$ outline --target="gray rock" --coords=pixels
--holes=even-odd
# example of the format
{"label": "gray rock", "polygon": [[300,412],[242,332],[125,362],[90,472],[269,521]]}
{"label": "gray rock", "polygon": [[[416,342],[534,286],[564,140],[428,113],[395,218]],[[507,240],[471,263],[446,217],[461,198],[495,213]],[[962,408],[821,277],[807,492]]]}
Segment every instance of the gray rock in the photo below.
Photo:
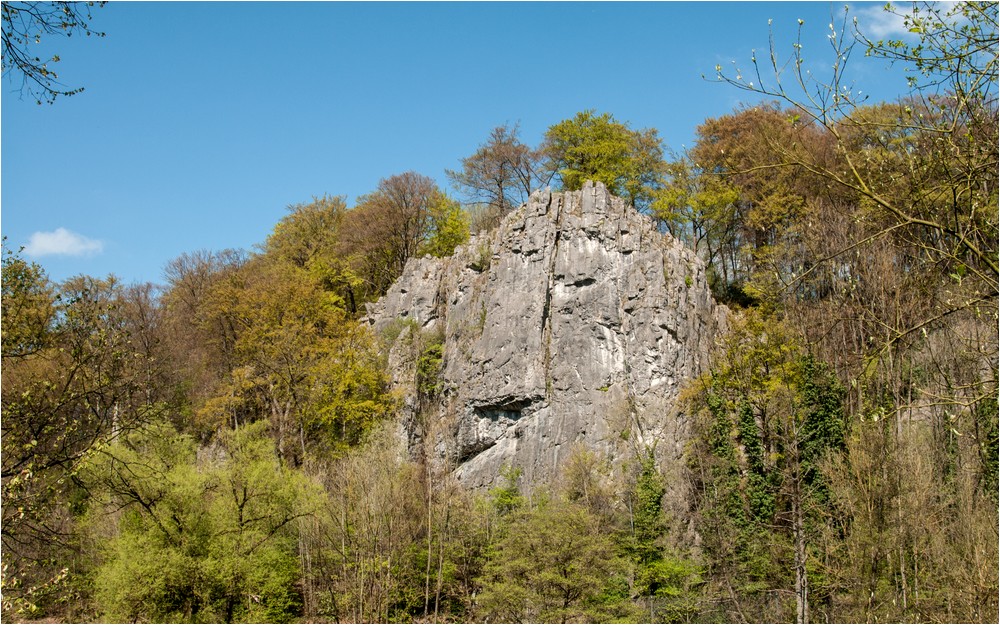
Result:
{"label": "gray rock", "polygon": [[[681,385],[703,371],[715,337],[725,326],[727,309],[714,303],[708,288],[704,266],[692,251],[657,230],[653,222],[598,184],[587,183],[580,192],[535,191],[529,202],[507,216],[495,231],[475,237],[449,258],[412,259],[386,296],[369,309],[369,321],[377,331],[388,332],[397,319],[408,319],[410,330],[400,333],[389,356],[394,380],[404,398],[403,433],[414,453],[419,448],[452,469],[461,482],[473,488],[494,485],[504,464],[520,467],[529,482],[552,480],[574,444],[583,443],[619,464],[640,449],[654,445],[662,466],[677,468],[688,433],[687,419],[674,408]],[[444,344],[440,394],[430,401],[417,399],[414,348],[417,328],[424,333],[443,333]]]}

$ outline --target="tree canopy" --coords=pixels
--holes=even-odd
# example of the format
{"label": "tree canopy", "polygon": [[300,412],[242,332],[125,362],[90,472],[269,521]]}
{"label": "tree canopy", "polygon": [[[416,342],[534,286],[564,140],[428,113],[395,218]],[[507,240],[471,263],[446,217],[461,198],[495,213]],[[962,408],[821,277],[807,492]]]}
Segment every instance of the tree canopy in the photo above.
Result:
{"label": "tree canopy", "polygon": [[664,167],[661,141],[655,129],[633,130],[626,124],[619,122],[609,113],[598,114],[591,109],[550,127],[546,133],[540,150],[544,157],[545,168],[559,180],[564,190],[579,190],[586,180],[604,183],[612,193],[626,198],[638,208],[646,207],[651,202],[654,190],[658,187]]}

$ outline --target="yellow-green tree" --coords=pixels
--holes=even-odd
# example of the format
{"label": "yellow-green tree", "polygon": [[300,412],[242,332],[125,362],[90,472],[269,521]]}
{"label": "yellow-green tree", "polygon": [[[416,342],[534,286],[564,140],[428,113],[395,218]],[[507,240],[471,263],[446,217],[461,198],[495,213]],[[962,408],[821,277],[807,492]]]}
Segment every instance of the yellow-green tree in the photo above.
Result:
{"label": "yellow-green tree", "polygon": [[460,204],[442,193],[430,208],[430,220],[429,231],[424,242],[418,250],[418,255],[427,254],[437,257],[445,257],[454,254],[456,247],[467,242],[470,235],[470,222],[468,214],[461,208]]}
{"label": "yellow-green tree", "polygon": [[80,476],[93,495],[87,515],[91,541],[100,549],[94,572],[94,599],[101,617],[112,621],[261,622],[286,622],[302,614],[299,561],[297,557],[297,521],[314,512],[318,504],[316,489],[299,473],[282,463],[262,422],[222,434],[211,453],[199,458],[193,440],[165,424],[154,425],[99,450]]}
{"label": "yellow-green tree", "polygon": [[126,290],[114,279],[73,278],[61,285],[51,285],[41,268],[6,249],[3,257],[2,330],[2,465],[3,615],[8,618],[39,615],[69,589],[65,583],[75,571],[70,555],[75,547],[71,502],[79,492],[74,478],[81,463],[98,447],[133,429],[160,412],[160,406],[148,391],[152,361],[134,341],[126,308]]}
{"label": "yellow-green tree", "polygon": [[348,211],[344,198],[323,196],[307,203],[288,206],[289,214],[280,220],[264,245],[264,251],[269,257],[286,262],[305,271],[326,290],[343,298],[342,306],[354,315],[362,304],[361,296],[358,291],[361,281],[351,268],[349,259],[342,254],[344,221]]}
{"label": "yellow-green tree", "polygon": [[[736,320],[713,358],[710,371],[692,384],[687,406],[696,414],[694,437],[689,459],[697,508],[696,520],[709,558],[707,574],[721,591],[734,590],[729,596],[725,619],[810,621],[810,608],[827,600],[824,577],[818,572],[817,545],[827,522],[829,491],[821,466],[828,454],[839,452],[845,445],[844,391],[833,374],[799,345],[793,334],[778,321],[751,311]],[[771,595],[785,591],[794,601],[771,601]]]}
{"label": "yellow-green tree", "polygon": [[598,520],[584,506],[558,498],[539,498],[534,507],[525,507],[513,512],[499,540],[493,545],[481,579],[482,589],[478,597],[477,618],[507,622],[567,622],[583,620],[602,620],[608,616],[599,600],[611,577],[623,568],[615,556],[613,545],[608,535],[600,531]]}
{"label": "yellow-green tree", "polygon": [[201,409],[201,414],[213,424],[237,427],[246,422],[267,419],[281,456],[300,464],[312,448],[328,451],[340,445],[356,443],[373,423],[389,415],[395,403],[388,392],[388,381],[373,336],[345,313],[340,296],[323,289],[323,283],[306,269],[262,255],[215,287],[206,301],[209,324],[218,318],[232,328],[234,363],[214,395]]}
{"label": "yellow-green tree", "polygon": [[664,167],[661,141],[655,129],[632,130],[628,125],[618,121],[609,113],[598,114],[591,109],[552,126],[547,130],[540,150],[544,157],[547,170],[557,177],[565,190],[579,190],[587,180],[603,183],[612,193],[626,198],[638,208],[646,208],[652,200],[654,191],[661,184]]}

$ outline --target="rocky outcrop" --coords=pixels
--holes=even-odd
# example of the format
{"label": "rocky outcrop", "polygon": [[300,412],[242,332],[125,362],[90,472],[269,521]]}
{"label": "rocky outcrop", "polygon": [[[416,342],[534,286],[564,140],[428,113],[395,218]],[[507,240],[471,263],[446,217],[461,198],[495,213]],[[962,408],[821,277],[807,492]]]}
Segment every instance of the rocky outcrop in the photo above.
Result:
{"label": "rocky outcrop", "polygon": [[[629,450],[655,445],[660,458],[679,459],[687,434],[687,421],[673,407],[682,384],[704,370],[713,339],[725,322],[725,309],[713,303],[702,262],[688,248],[658,231],[653,222],[599,185],[589,183],[579,192],[535,191],[528,203],[509,214],[495,231],[474,238],[451,257],[412,259],[386,296],[370,308],[368,319],[377,331],[393,340],[389,367],[406,400],[405,433],[412,450],[419,448],[452,467],[458,479],[472,488],[492,485],[505,462],[521,468],[529,482],[552,478],[576,442],[615,459],[625,458]],[[418,334],[444,342],[434,393],[418,392],[419,350]]]}

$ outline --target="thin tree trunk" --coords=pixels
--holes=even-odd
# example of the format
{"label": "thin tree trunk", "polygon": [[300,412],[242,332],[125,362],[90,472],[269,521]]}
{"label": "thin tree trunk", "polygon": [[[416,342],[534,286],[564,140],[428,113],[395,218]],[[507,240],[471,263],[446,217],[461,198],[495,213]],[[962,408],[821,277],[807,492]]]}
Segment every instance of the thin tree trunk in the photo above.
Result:
{"label": "thin tree trunk", "polygon": [[793,507],[795,544],[795,565],[796,623],[809,623],[808,586],[808,578],[806,572],[806,544],[799,489],[796,485],[792,503]]}
{"label": "thin tree trunk", "polygon": [[450,500],[446,500],[446,515],[444,527],[444,534],[439,537],[439,552],[437,578],[435,598],[434,621],[439,623],[438,613],[443,581],[444,539],[448,534],[450,519]]}
{"label": "thin tree trunk", "polygon": [[804,522],[802,483],[800,471],[802,467],[801,451],[799,447],[799,430],[793,416],[792,431],[792,465],[793,469],[792,478],[792,495],[791,500],[793,521],[795,584],[796,606],[796,623],[802,624],[809,622],[809,591],[806,567],[807,549]]}
{"label": "thin tree trunk", "polygon": [[426,472],[427,485],[426,483],[427,493],[427,559],[425,573],[425,595],[424,612],[425,618],[429,611],[430,587],[430,582],[432,551],[432,524],[433,520],[432,513],[432,501],[431,474],[430,463],[425,460]]}

